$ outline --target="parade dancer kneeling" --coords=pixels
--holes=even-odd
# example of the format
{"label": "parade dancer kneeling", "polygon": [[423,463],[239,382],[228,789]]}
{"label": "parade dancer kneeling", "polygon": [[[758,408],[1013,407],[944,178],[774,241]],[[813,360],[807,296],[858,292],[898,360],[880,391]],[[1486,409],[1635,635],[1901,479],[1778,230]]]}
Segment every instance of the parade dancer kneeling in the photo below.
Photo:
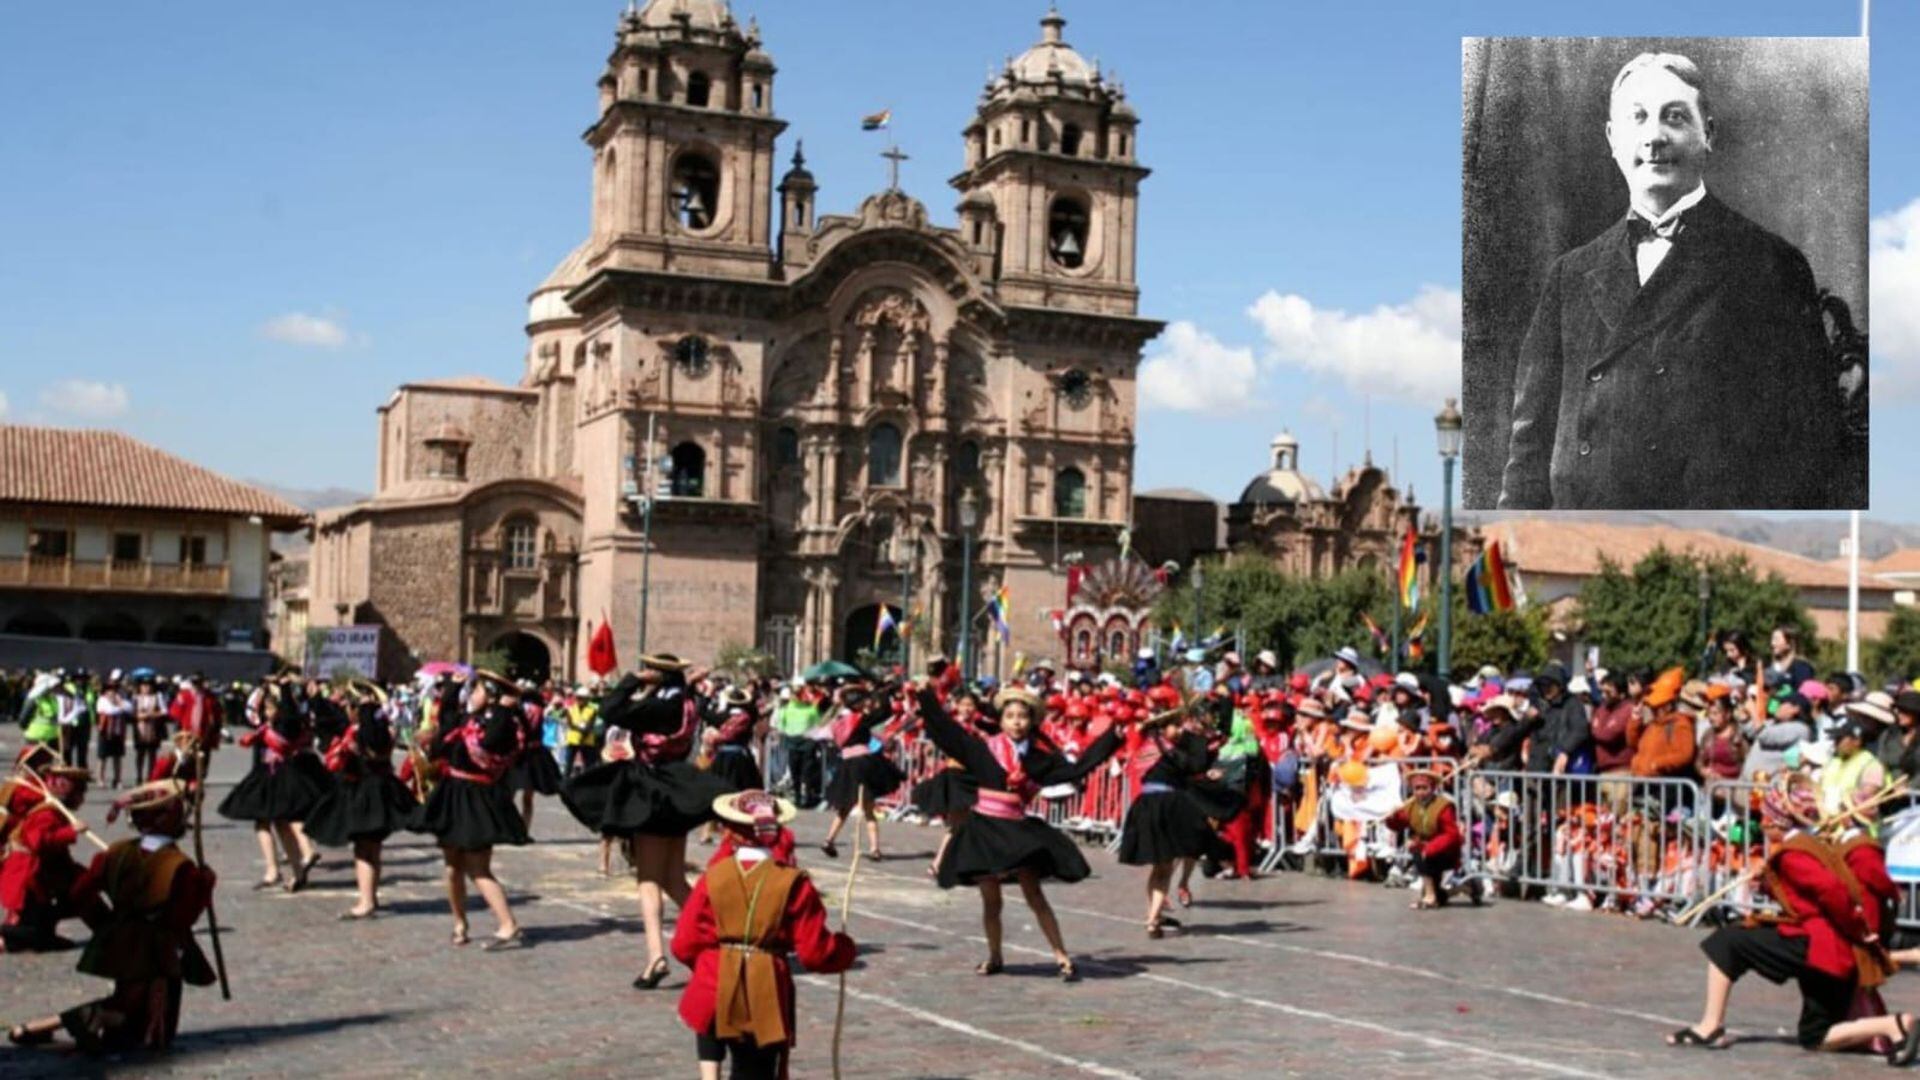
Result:
{"label": "parade dancer kneeling", "polygon": [[726,829],[727,840],[690,893],[672,939],[672,955],[693,972],[679,1005],[680,1017],[694,1031],[702,1080],[718,1080],[722,1060],[731,1057],[733,1078],[785,1078],[797,1035],[790,953],[811,973],[830,974],[847,970],[855,959],[855,943],[844,933],[831,931],[823,902],[807,875],[779,857],[783,827],[796,813],[793,804],[755,789],[719,796],[711,807]]}
{"label": "parade dancer kneeling", "polygon": [[628,674],[600,703],[600,715],[611,725],[632,732],[633,758],[599,765],[566,781],[561,798],[576,819],[600,835],[626,838],[637,880],[649,963],[633,984],[636,989],[653,990],[669,973],[662,922],[663,894],[683,909],[689,897],[685,853],[688,834],[713,817],[712,800],[728,792],[725,781],[688,761],[700,712],[700,700],[691,687],[686,663],[670,653],[641,657],[642,671]]}
{"label": "parade dancer kneeling", "polygon": [[1667,1036],[1668,1045],[1720,1049],[1731,1044],[1724,1027],[1732,984],[1750,970],[1773,982],[1797,981],[1803,1002],[1796,1036],[1806,1049],[1841,1050],[1867,1046],[1880,1037],[1893,1042],[1888,1064],[1908,1065],[1920,1054],[1920,1028],[1910,1013],[1844,1021],[1857,988],[1877,986],[1886,979],[1885,957],[1863,911],[1863,893],[1839,853],[1809,830],[1817,816],[1817,795],[1806,777],[1790,773],[1778,777],[1762,799],[1762,826],[1771,849],[1762,876],[1763,886],[1781,909],[1778,916],[1752,918],[1744,925],[1720,927],[1701,943],[1708,959],[1706,1000],[1700,1022]]}
{"label": "parade dancer kneeling", "polygon": [[1142,729],[1142,742],[1129,761],[1129,774],[1137,793],[1124,821],[1118,857],[1123,864],[1148,867],[1146,929],[1151,938],[1162,938],[1166,926],[1180,927],[1179,922],[1164,915],[1176,862],[1188,873],[1197,858],[1230,856],[1232,852],[1216,832],[1216,821],[1232,818],[1239,808],[1235,794],[1218,784],[1219,774],[1211,769],[1215,758],[1204,734],[1183,728],[1184,712],[1177,710],[1162,714]]}
{"label": "parade dancer kneeling", "polygon": [[167,1048],[177,1031],[184,984],[202,986],[214,984],[217,976],[194,938],[193,927],[211,902],[216,875],[181,852],[175,843],[188,829],[185,809],[188,786],[176,780],[158,780],[133,789],[114,803],[109,820],[125,808],[141,836],[116,843],[96,857],[74,887],[74,900],[94,932],[77,965],[80,972],[114,980],[114,990],[108,997],[10,1029],[9,1040],[22,1046],[50,1042],[63,1025],[82,1050],[91,1054]]}
{"label": "parade dancer kneeling", "polygon": [[[25,952],[66,948],[73,944],[57,935],[59,921],[76,915],[69,896],[82,871],[70,852],[86,825],[72,815],[84,802],[90,775],[85,769],[59,764],[51,753],[29,753],[21,764],[21,775],[0,786],[0,910],[0,952]],[[35,768],[32,761],[40,762],[30,777],[25,770]]]}
{"label": "parade dancer kneeling", "polygon": [[948,717],[932,690],[920,693],[919,707],[927,735],[943,753],[960,761],[978,786],[974,812],[956,827],[936,879],[941,888],[974,885],[981,891],[988,958],[975,968],[978,975],[993,975],[1002,971],[1002,882],[1016,880],[1053,952],[1062,980],[1075,981],[1079,975],[1064,944],[1057,919],[1041,888],[1048,878],[1071,884],[1092,873],[1075,842],[1039,818],[1026,815],[1026,807],[1043,786],[1075,782],[1103,764],[1122,743],[1118,724],[1092,743],[1077,762],[1070,762],[1053,749],[1037,732],[1038,697],[1024,688],[1006,688],[998,696],[1001,732],[982,741]]}
{"label": "parade dancer kneeling", "polygon": [[307,822],[308,835],[317,843],[331,847],[352,845],[358,898],[356,905],[339,917],[344,921],[371,918],[377,908],[383,844],[390,834],[408,826],[420,807],[410,788],[395,776],[391,760],[395,742],[390,724],[381,710],[385,695],[376,687],[368,686],[368,697],[355,704],[350,725],[329,747],[324,760],[337,779],[336,786],[312,809]]}
{"label": "parade dancer kneeling", "polygon": [[879,827],[874,800],[890,795],[906,780],[902,772],[884,753],[885,736],[874,732],[891,718],[889,692],[871,693],[861,688],[850,687],[842,691],[843,710],[831,727],[833,739],[840,749],[840,765],[826,789],[826,800],[835,813],[820,849],[830,858],[837,857],[836,839],[856,805],[866,822],[871,857],[877,861],[884,858],[879,845]]}
{"label": "parade dancer kneeling", "polygon": [[1410,833],[1407,845],[1412,856],[1414,869],[1422,881],[1422,896],[1410,906],[1416,909],[1433,909],[1447,904],[1447,892],[1443,884],[1446,875],[1459,867],[1464,846],[1464,836],[1459,825],[1457,811],[1451,799],[1437,793],[1438,775],[1429,769],[1415,769],[1405,774],[1412,796],[1383,822],[1390,831]]}
{"label": "parade dancer kneeling", "polygon": [[417,831],[431,833],[439,840],[446,868],[446,884],[454,925],[451,943],[461,947],[470,941],[466,908],[466,880],[471,879],[498,923],[494,939],[482,947],[487,951],[518,947],[524,940],[503,888],[491,871],[493,848],[500,844],[523,845],[529,841],[523,820],[502,780],[521,746],[522,721],[519,715],[493,701],[490,686],[510,685],[501,677],[484,671],[475,673],[464,718],[442,718],[442,727],[433,740],[433,755],[446,763],[443,776],[420,811]]}

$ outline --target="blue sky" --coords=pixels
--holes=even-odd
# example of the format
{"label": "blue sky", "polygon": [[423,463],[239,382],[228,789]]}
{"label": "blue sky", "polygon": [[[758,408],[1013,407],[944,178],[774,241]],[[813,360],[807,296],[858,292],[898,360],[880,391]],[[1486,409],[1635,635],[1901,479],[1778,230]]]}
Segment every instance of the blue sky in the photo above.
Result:
{"label": "blue sky", "polygon": [[[0,388],[11,421],[116,427],[229,474],[300,487],[372,487],[375,408],[405,379],[476,373],[512,381],[522,369],[524,296],[585,233],[589,200],[585,129],[620,3],[463,3],[8,5],[0,14],[0,93],[10,104],[0,185]],[[1858,32],[1858,0],[1729,0],[1622,6],[1533,0],[1303,4],[1070,0],[1066,40],[1122,80],[1142,117],[1141,312],[1174,324],[1147,352],[1137,486],[1187,486],[1229,499],[1265,464],[1269,439],[1284,426],[1302,439],[1304,468],[1324,480],[1359,459],[1366,442],[1434,507],[1440,483],[1432,426],[1458,345],[1460,45],[1462,35],[1846,35]],[[779,157],[803,137],[824,213],[845,212],[885,182],[884,139],[857,130],[860,115],[891,106],[907,190],[950,224],[961,137],[988,71],[1036,40],[1043,1],[905,4],[869,0],[745,1],[778,65],[776,108],[790,124]],[[1872,210],[1876,223],[1874,517],[1920,522],[1908,432],[1920,418],[1920,146],[1920,73],[1893,58],[1920,43],[1920,4],[1882,1],[1874,15]],[[1385,372],[1354,364],[1355,340],[1401,358]]]}

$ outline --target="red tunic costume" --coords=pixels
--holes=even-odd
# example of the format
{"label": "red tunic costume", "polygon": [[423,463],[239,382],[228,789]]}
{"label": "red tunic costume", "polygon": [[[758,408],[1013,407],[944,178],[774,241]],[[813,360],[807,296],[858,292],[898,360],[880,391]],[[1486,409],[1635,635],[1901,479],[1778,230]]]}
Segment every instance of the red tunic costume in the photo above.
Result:
{"label": "red tunic costume", "polygon": [[1465,838],[1458,823],[1457,809],[1450,798],[1436,794],[1423,801],[1417,798],[1409,799],[1385,820],[1386,827],[1396,832],[1405,831],[1411,833],[1409,844],[1420,872],[1423,876],[1436,877],[1459,867]]}
{"label": "red tunic costume", "polygon": [[96,857],[75,886],[74,898],[94,933],[77,965],[80,972],[114,980],[114,991],[107,997],[63,1012],[62,1021],[82,1049],[92,1053],[167,1047],[177,1031],[183,984],[211,985],[216,976],[193,936],[192,927],[210,904],[216,878],[212,870],[195,865],[168,837],[144,837],[121,841]]}
{"label": "red tunic costume", "polygon": [[732,850],[716,857],[694,887],[681,913],[670,948],[675,958],[693,972],[679,1004],[679,1015],[692,1030],[725,1041],[746,1041],[760,1048],[791,1047],[797,1044],[790,954],[796,956],[809,972],[830,974],[848,969],[856,956],[853,939],[829,928],[826,907],[805,873],[772,857],[746,861]]}
{"label": "red tunic costume", "polygon": [[48,948],[60,943],[52,939],[59,920],[74,914],[66,899],[81,870],[71,857],[71,849],[79,835],[66,815],[23,785],[9,786],[6,823],[0,825],[0,908],[6,909],[1,923],[7,948]]}

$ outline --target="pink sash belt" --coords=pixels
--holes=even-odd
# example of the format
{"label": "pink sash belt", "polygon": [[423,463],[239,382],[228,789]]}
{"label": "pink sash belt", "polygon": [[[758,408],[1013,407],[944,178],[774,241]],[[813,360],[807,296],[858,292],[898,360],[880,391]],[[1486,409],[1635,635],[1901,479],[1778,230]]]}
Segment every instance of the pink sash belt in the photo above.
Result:
{"label": "pink sash belt", "polygon": [[976,813],[986,816],[1006,820],[1022,820],[1025,816],[1025,801],[1018,796],[1008,792],[989,789],[980,789],[977,793],[977,800],[974,809]]}

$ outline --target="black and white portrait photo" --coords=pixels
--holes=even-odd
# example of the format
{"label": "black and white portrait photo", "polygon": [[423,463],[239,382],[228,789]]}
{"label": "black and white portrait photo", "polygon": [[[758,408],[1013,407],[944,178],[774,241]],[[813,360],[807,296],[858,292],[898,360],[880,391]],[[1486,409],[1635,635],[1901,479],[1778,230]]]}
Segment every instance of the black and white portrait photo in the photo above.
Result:
{"label": "black and white portrait photo", "polygon": [[1868,54],[1864,39],[1482,39],[1463,44],[1463,391],[1466,426],[1464,505],[1474,509],[1833,509],[1866,507]]}

